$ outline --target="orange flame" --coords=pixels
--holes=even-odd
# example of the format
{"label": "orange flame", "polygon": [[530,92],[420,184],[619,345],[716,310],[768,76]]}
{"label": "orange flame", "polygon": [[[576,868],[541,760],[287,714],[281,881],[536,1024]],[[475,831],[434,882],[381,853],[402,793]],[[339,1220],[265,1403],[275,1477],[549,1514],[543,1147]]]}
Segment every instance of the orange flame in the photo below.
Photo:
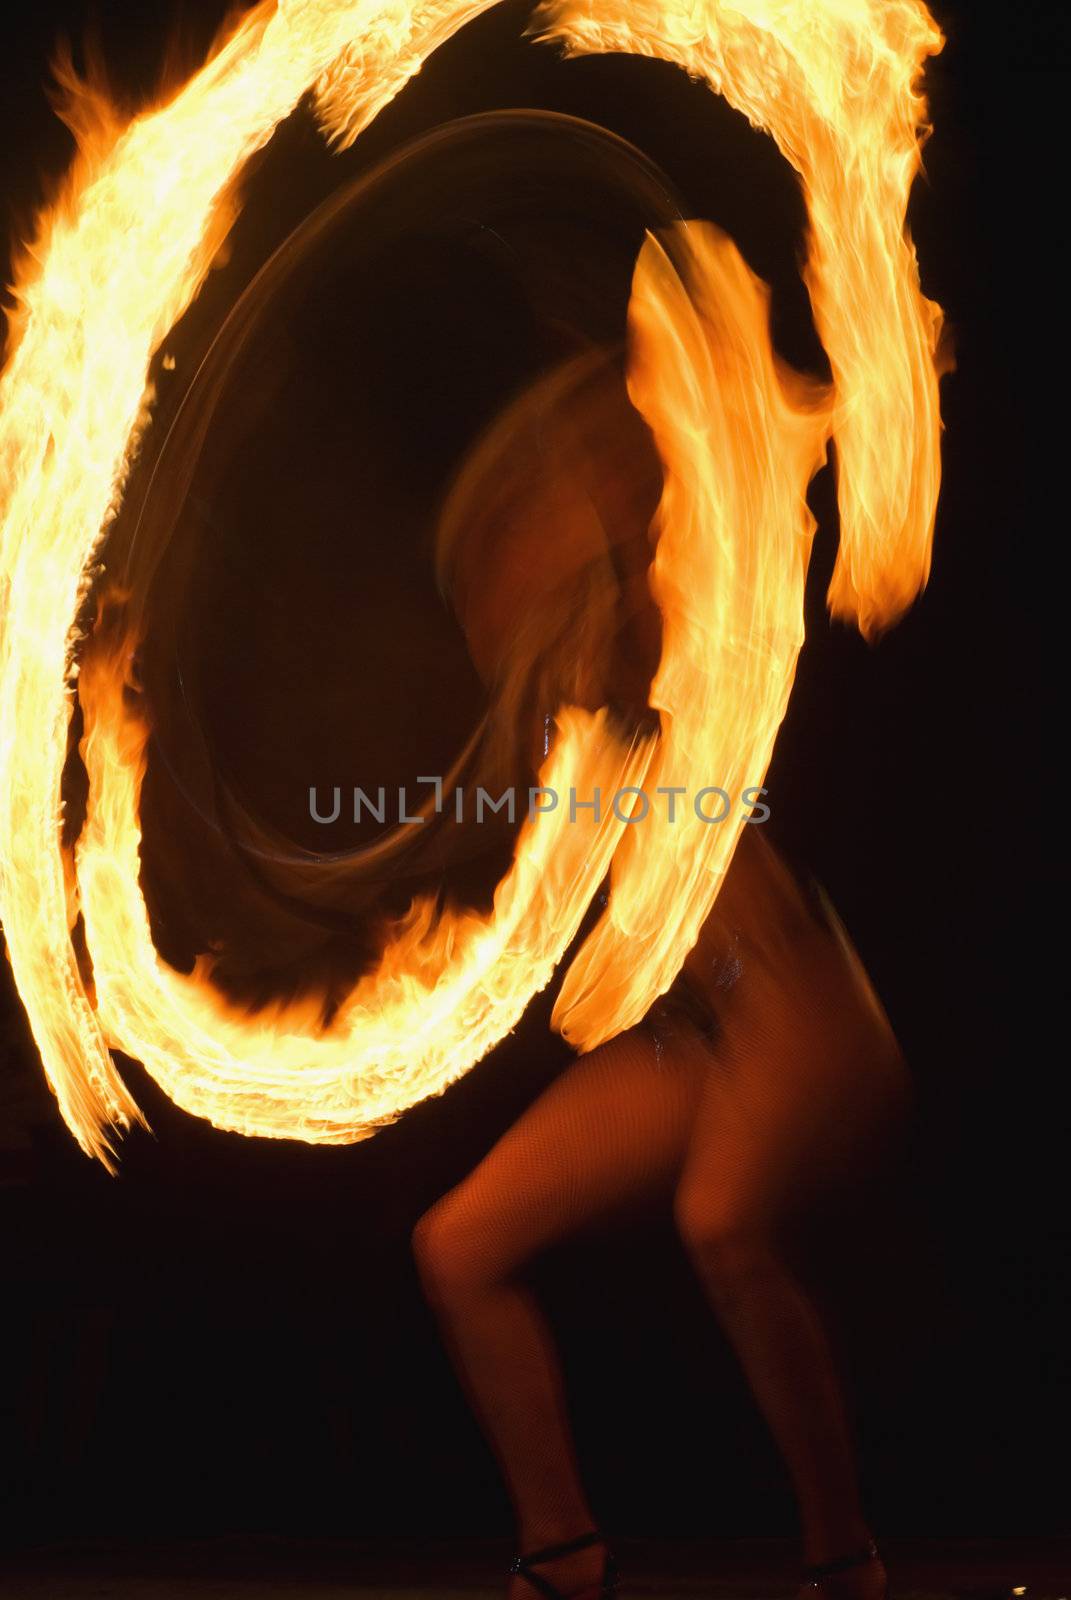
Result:
{"label": "orange flame", "polygon": [[[138,802],[147,727],[124,703],[122,652],[91,654],[80,679],[91,802],[74,862],[60,850],[60,784],[71,714],[75,619],[152,403],[147,377],[152,356],[200,287],[232,214],[234,186],[245,164],[311,86],[326,136],[348,145],[439,45],[494,0],[267,0],[249,13],[211,61],[164,104],[131,120],[97,116],[61,202],[44,218],[18,285],[20,309],[0,386],[0,600],[0,911],[16,981],[62,1115],[86,1151],[112,1164],[112,1132],[140,1116],[111,1058],[110,1046],[137,1057],[178,1104],[226,1129],[325,1142],[354,1141],[459,1076],[501,1038],[560,961],[602,876],[613,861],[611,906],[568,973],[556,1014],[565,1034],[583,1048],[629,1025],[671,983],[715,898],[736,839],[728,827],[570,823],[553,814],[525,827],[490,918],[417,904],[325,1031],[306,1007],[242,1017],[222,1001],[203,969],[183,978],[154,952],[138,880]],[[833,431],[843,534],[829,604],[871,634],[894,621],[926,582],[938,481],[937,308],[922,296],[904,219],[924,107],[915,80],[941,36],[919,0],[561,0],[540,12],[541,33],[574,52],[619,49],[674,60],[770,132],[802,178],[812,225],[806,278],[835,379],[830,397],[811,392],[773,362],[762,290],[729,243],[699,224],[641,254],[632,295],[631,397],[652,428],[666,469],[652,582],[664,621],[664,654],[654,688],[665,736],[622,748],[605,716],[563,706],[542,781],[561,790],[702,783],[710,770],[760,782],[786,702],[802,634],[802,594],[811,530],[803,495]],[[69,931],[80,912],[94,968],[89,991]]]}
{"label": "orange flame", "polygon": [[[729,795],[740,794],[767,770],[803,640],[803,593],[814,523],[805,501],[806,486],[823,460],[829,425],[829,397],[775,362],[768,332],[767,293],[728,240],[709,225],[692,224],[674,241],[686,278],[680,278],[660,245],[649,239],[637,266],[630,309],[633,339],[630,366],[630,397],[652,429],[666,473],[651,586],[663,617],[663,656],[650,694],[664,728],[648,783],[655,790],[682,784],[682,775],[716,772]],[[668,802],[631,830],[614,857],[609,910],[569,968],[553,1017],[562,1034],[587,1049],[638,1021],[672,982],[712,906],[745,819],[713,825],[697,817],[691,795],[671,812]]]}

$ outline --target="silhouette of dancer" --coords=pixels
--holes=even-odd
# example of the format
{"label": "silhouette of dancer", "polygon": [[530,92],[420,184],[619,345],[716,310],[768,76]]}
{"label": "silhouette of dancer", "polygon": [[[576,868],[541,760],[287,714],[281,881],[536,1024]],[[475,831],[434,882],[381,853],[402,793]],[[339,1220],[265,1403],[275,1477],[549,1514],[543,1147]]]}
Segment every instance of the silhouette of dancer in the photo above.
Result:
{"label": "silhouette of dancer", "polygon": [[[905,1078],[900,1050],[861,964],[822,893],[800,884],[754,825],[745,828],[717,903],[680,977],[643,1022],[569,1065],[464,1180],[421,1217],[413,1239],[419,1272],[472,1405],[500,1464],[515,1508],[519,1551],[508,1600],[563,1596],[591,1600],[613,1589],[613,1561],[593,1522],[575,1458],[555,1349],[524,1270],[538,1255],[583,1226],[642,1196],[671,1206],[684,1244],[791,1474],[801,1516],[806,1591],[829,1600],[883,1600],[887,1580],[863,1512],[838,1381],[822,1323],[784,1256],[781,1225],[801,1210],[814,1187],[866,1165],[874,1141],[903,1103]],[[555,701],[550,684],[577,703],[600,704],[617,693],[642,708],[658,646],[658,620],[645,589],[646,531],[659,473],[638,419],[623,406],[620,387],[582,362],[564,382],[560,374],[506,417],[481,447],[443,515],[439,558],[480,671],[499,689],[515,719]],[[618,608],[614,649],[573,650],[562,667],[560,620],[606,614],[592,572],[610,573]],[[521,613],[540,619],[539,644],[518,664]]]}
{"label": "silhouette of dancer", "polygon": [[[792,1476],[802,1521],[805,1562],[815,1568],[852,1561],[843,1571],[814,1574],[811,1591],[836,1600],[882,1600],[885,1578],[863,1514],[839,1388],[824,1331],[814,1307],[782,1257],[778,1226],[833,1169],[847,1172],[896,1107],[904,1089],[900,1055],[886,1018],[843,931],[808,898],[754,826],[746,830],[714,912],[679,983],[643,1023],[572,1063],[505,1134],[473,1172],[420,1219],[413,1239],[421,1275],[472,1403],[501,1465],[515,1508],[520,1551],[535,1552],[579,1539],[593,1528],[563,1406],[559,1366],[542,1314],[524,1280],[524,1267],[547,1248],[640,1195],[671,1203],[682,1239]],[[560,1594],[590,1597],[608,1589],[601,1540],[516,1573],[509,1600],[550,1583]],[[714,998],[708,1027],[701,1023],[703,985]]]}

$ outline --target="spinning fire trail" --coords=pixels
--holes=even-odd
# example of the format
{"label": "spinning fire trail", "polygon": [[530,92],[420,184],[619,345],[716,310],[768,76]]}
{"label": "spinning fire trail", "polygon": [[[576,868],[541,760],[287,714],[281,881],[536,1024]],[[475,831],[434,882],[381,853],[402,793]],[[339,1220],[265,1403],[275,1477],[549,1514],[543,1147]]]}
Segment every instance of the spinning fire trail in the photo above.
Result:
{"label": "spinning fire trail", "polygon": [[[164,103],[125,122],[95,93],[78,90],[79,158],[22,262],[0,393],[0,913],[15,978],[62,1115],[85,1151],[112,1165],[115,1132],[140,1117],[109,1052],[136,1057],[177,1104],[225,1129],[339,1144],[359,1139],[463,1074],[509,1031],[570,946],[599,882],[611,871],[611,902],[567,971],[553,1021],[570,1042],[586,1050],[639,1020],[675,977],[718,893],[741,826],[629,828],[616,816],[569,824],[560,812],[525,825],[489,916],[419,900],[393,929],[375,973],[360,979],[326,1028],[312,1003],[247,1014],[223,999],[206,960],[183,976],[157,955],[139,882],[139,798],[149,726],[123,693],[136,636],[105,648],[82,640],[75,625],[137,445],[152,421],[149,362],[200,287],[234,216],[242,168],[309,90],[329,141],[347,147],[442,43],[494,0],[283,0],[251,10],[203,69]],[[663,653],[651,694],[662,732],[623,744],[607,714],[563,705],[540,781],[559,791],[701,783],[715,769],[736,791],[764,775],[794,677],[813,524],[804,495],[833,438],[842,533],[829,607],[872,637],[899,618],[926,582],[940,469],[936,356],[941,312],[923,296],[904,220],[925,110],[917,79],[942,38],[919,0],[564,0],[537,11],[533,31],[572,54],[621,51],[674,61],[770,133],[801,179],[811,224],[805,278],[834,381],[822,392],[774,358],[764,289],[729,241],[705,224],[687,224],[670,245],[650,237],[636,264],[630,308],[629,395],[655,439],[664,473],[650,586],[663,618]],[[81,702],[90,801],[80,838],[61,842],[61,780],[75,699]],[[71,936],[80,915],[93,970],[87,980]]]}

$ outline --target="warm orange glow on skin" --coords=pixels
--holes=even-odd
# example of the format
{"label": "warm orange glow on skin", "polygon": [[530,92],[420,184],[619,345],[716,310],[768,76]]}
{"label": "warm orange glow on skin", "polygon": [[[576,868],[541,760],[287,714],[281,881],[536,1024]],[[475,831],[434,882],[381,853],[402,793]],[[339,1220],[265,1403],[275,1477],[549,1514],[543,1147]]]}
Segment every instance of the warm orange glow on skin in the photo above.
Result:
{"label": "warm orange glow on skin", "polygon": [[[736,841],[729,827],[568,823],[561,812],[525,829],[490,918],[418,904],[325,1033],[309,1008],[242,1016],[224,1004],[205,971],[179,976],[154,951],[138,880],[138,800],[147,727],[123,703],[123,652],[90,651],[81,685],[91,810],[73,862],[60,851],[60,785],[71,713],[75,618],[150,408],[149,361],[200,286],[233,214],[234,186],[247,161],[312,86],[325,135],[348,145],[439,45],[494,0],[284,0],[252,10],[212,61],[164,104],[126,124],[87,94],[79,119],[83,148],[62,199],[46,217],[19,276],[19,309],[0,386],[0,909],[14,975],[62,1115],[87,1153],[112,1161],[112,1132],[139,1117],[109,1048],[136,1056],[179,1105],[235,1131],[335,1142],[355,1140],[458,1077],[502,1038],[555,969],[611,859],[614,890],[609,910],[568,972],[556,1015],[567,1038],[585,1049],[634,1022],[671,982],[712,905]],[[835,380],[829,396],[776,369],[762,290],[729,242],[701,224],[642,251],[632,295],[631,396],[653,430],[666,472],[653,584],[664,621],[664,652],[654,691],[664,738],[623,750],[600,715],[564,707],[542,780],[561,790],[717,781],[761,782],[787,700],[802,634],[803,582],[812,528],[803,497],[831,434],[836,442],[842,540],[829,603],[871,635],[896,620],[926,582],[938,484],[937,309],[922,296],[904,219],[924,108],[915,81],[941,37],[920,0],[562,0],[537,14],[542,33],[576,53],[614,49],[674,60],[769,132],[802,178],[812,225],[806,279]],[[69,934],[81,911],[95,976],[88,993]]]}

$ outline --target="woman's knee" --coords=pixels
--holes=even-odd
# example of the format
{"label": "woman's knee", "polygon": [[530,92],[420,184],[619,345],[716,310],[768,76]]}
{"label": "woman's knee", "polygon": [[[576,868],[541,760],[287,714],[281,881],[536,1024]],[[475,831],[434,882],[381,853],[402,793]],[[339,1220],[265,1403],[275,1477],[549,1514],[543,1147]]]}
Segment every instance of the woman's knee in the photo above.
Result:
{"label": "woman's knee", "polygon": [[420,1217],[413,1230],[412,1245],[415,1262],[426,1290],[437,1299],[449,1300],[477,1288],[494,1282],[501,1274],[501,1267],[486,1230],[481,1228],[471,1206],[466,1204],[462,1186],[445,1195]]}
{"label": "woman's knee", "polygon": [[774,1254],[770,1230],[759,1209],[709,1187],[683,1184],[677,1192],[674,1209],[677,1228],[685,1248],[695,1267],[716,1293],[730,1294],[751,1276],[768,1269]]}

